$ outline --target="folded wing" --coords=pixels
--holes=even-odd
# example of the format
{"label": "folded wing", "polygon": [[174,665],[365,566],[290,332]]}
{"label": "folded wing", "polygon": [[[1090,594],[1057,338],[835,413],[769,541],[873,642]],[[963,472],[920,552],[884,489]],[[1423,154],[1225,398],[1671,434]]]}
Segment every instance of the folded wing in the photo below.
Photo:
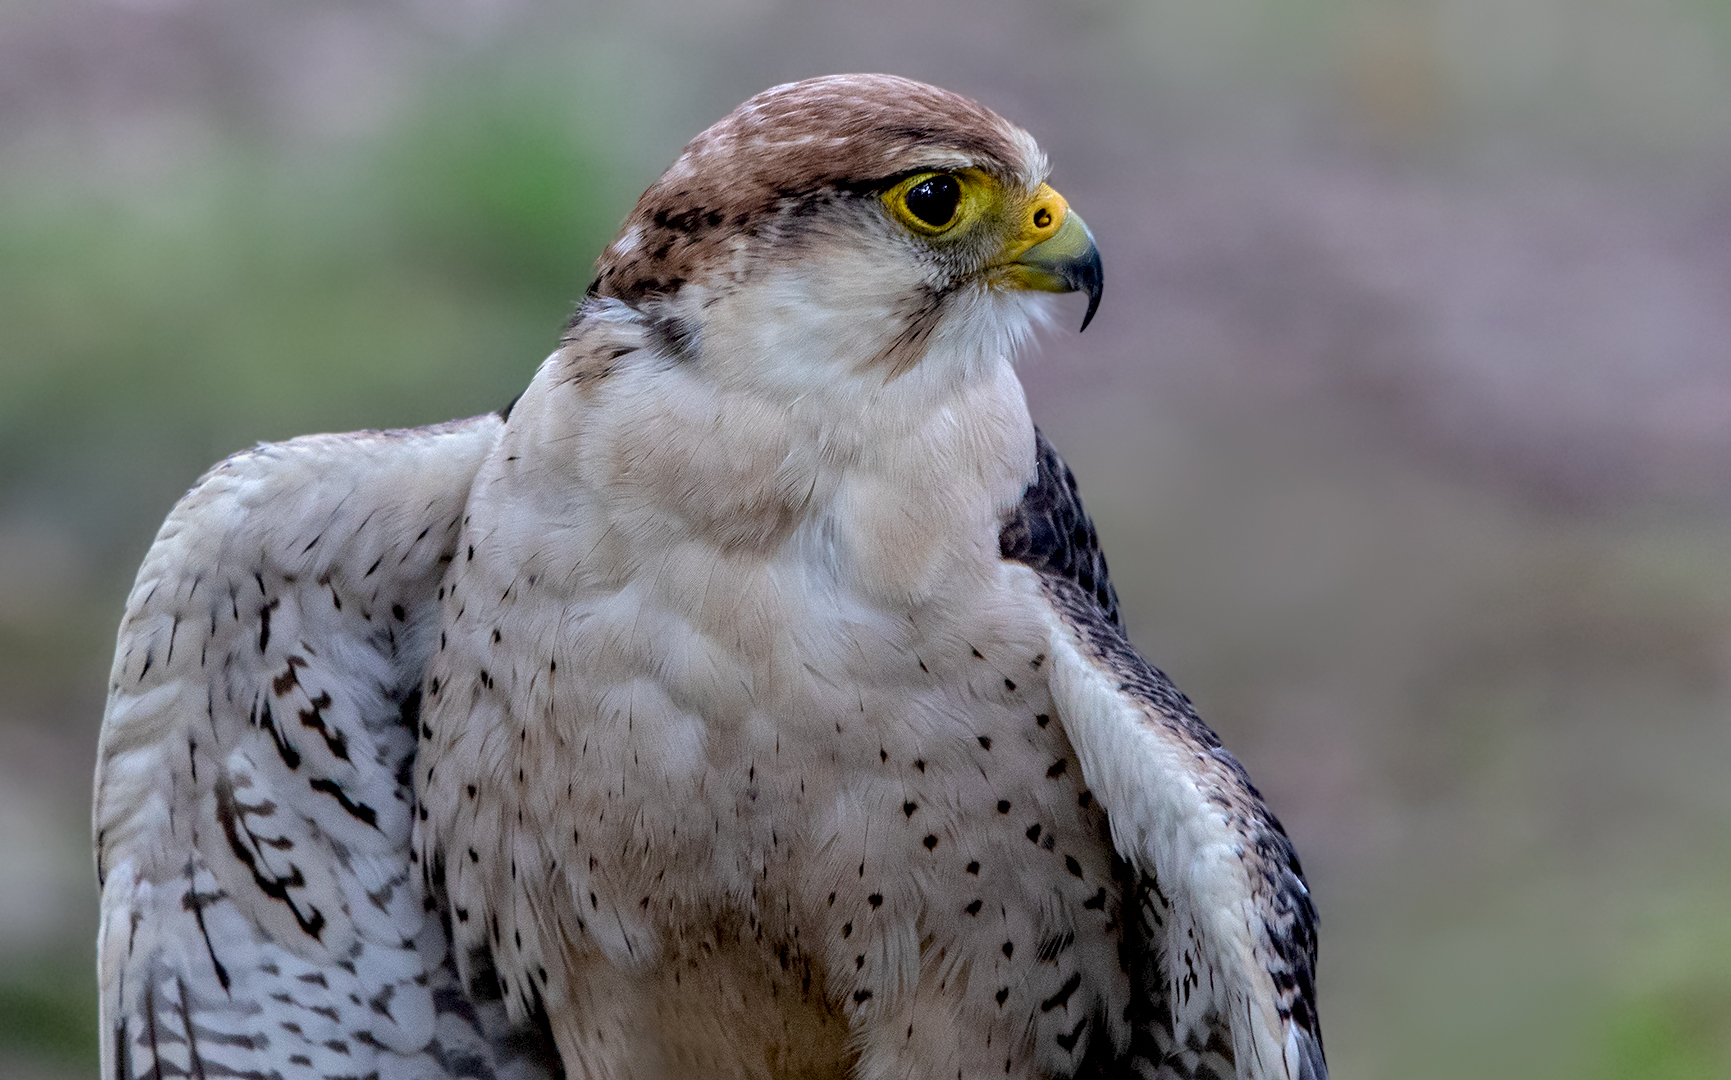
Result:
{"label": "folded wing", "polygon": [[1240,1080],[1327,1080],[1315,1003],[1316,915],[1293,846],[1240,765],[1196,715],[1188,699],[1134,650],[1123,633],[1091,523],[1080,505],[1072,475],[1041,436],[1038,478],[1002,536],[1003,555],[1028,566],[1049,621],[1052,696],[1090,788],[1108,813],[1114,845],[1136,874],[1142,916],[1133,964],[1140,985],[1133,1046],[1138,1072],[1158,1078],[1236,1077]]}
{"label": "folded wing", "polygon": [[103,1073],[107,1077],[223,1076],[532,1077],[545,1075],[533,1054],[510,1043],[499,1004],[474,1001],[457,986],[441,910],[411,863],[412,783],[421,672],[436,638],[439,580],[453,553],[472,479],[501,424],[492,416],[423,429],[308,437],[239,454],[212,469],[170,514],[141,568],[121,626],[101,738],[94,823],[102,897],[99,948]]}

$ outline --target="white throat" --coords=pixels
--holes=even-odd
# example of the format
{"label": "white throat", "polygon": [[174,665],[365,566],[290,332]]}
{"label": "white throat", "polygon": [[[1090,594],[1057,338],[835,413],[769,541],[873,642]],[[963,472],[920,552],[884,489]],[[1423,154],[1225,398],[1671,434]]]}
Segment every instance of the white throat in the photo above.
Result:
{"label": "white throat", "polygon": [[954,299],[918,364],[893,379],[865,362],[883,343],[825,331],[858,317],[859,300],[831,297],[791,317],[781,304],[807,302],[770,288],[750,288],[703,307],[699,356],[670,356],[629,309],[611,303],[585,317],[567,347],[549,359],[515,410],[495,460],[510,467],[483,471],[475,496],[511,500],[525,536],[560,535],[558,549],[523,550],[517,559],[548,561],[547,572],[582,592],[653,580],[665,604],[724,613],[781,591],[787,574],[804,575],[796,595],[852,597],[884,612],[919,607],[996,570],[998,525],[1035,475],[1033,428],[1011,355],[1042,312],[1035,296],[989,291]]}

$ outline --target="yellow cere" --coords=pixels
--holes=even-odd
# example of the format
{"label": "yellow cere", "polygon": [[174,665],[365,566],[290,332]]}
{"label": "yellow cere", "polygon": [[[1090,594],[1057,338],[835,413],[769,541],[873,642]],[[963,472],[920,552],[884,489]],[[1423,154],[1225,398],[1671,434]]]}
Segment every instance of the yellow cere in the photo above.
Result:
{"label": "yellow cere", "polygon": [[1041,184],[1025,213],[1017,237],[1006,254],[1012,258],[1055,235],[1063,224],[1068,214],[1067,200],[1047,184]]}

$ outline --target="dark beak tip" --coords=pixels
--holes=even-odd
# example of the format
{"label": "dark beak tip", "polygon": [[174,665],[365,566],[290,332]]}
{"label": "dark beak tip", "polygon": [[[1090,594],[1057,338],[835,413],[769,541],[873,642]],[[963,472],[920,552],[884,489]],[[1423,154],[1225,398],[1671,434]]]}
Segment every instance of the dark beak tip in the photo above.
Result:
{"label": "dark beak tip", "polygon": [[1089,304],[1079,331],[1085,331],[1093,319],[1100,304],[1103,291],[1103,267],[1098,251],[1091,245],[1086,257],[1078,267],[1072,283],[1080,290],[1085,290],[1089,297]]}
{"label": "dark beak tip", "polygon": [[1089,303],[1078,333],[1085,331],[1094,317],[1099,306],[1102,290],[1097,286],[1089,292]]}

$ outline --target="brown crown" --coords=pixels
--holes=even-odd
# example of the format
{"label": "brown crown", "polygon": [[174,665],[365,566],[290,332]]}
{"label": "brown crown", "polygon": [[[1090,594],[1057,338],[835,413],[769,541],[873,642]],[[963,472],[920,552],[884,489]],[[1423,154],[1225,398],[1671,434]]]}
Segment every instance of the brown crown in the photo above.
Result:
{"label": "brown crown", "polygon": [[[986,107],[949,91],[893,75],[833,75],[773,87],[755,96],[691,141],[666,173],[645,191],[616,241],[603,252],[593,293],[632,302],[673,292],[728,252],[735,237],[756,237],[765,225],[836,194],[868,192],[923,165],[960,155],[986,172],[1032,184],[1043,167],[1029,137]],[[620,241],[636,232],[636,242],[623,252]]]}

